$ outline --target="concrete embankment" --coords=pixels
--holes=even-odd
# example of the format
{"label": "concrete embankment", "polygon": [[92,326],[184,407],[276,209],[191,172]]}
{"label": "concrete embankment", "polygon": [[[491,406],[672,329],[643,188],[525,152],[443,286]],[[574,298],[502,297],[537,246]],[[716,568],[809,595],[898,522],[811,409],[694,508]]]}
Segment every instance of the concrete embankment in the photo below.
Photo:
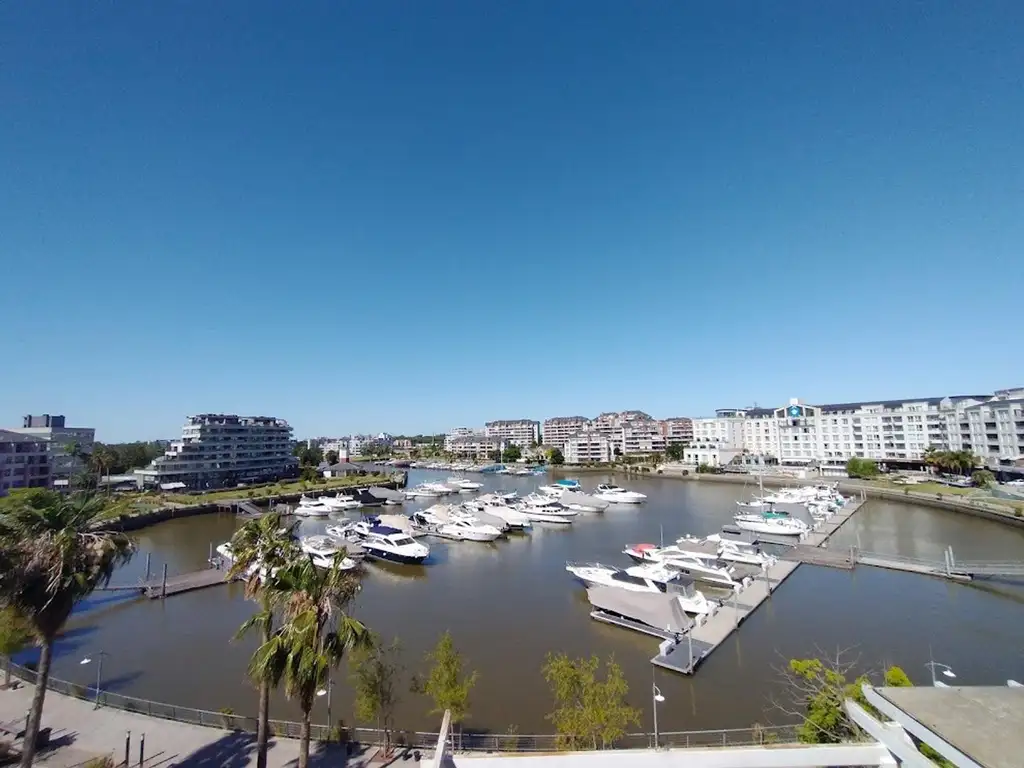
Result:
{"label": "concrete embankment", "polygon": [[[915,492],[911,486],[902,490],[882,488],[870,482],[844,479],[839,481],[839,490],[846,495],[863,493],[869,498],[916,504],[962,513],[1019,527],[1024,527],[1024,515],[1018,516],[1007,507],[981,500],[967,499],[965,495]],[[699,474],[692,471],[684,476],[679,468],[663,467],[662,474],[654,475],[661,478],[672,478],[692,482],[733,484],[750,486],[756,490],[758,483],[757,476],[744,474]],[[823,482],[835,482],[836,478],[820,477],[796,478],[765,474],[762,485],[770,487],[791,487]]]}

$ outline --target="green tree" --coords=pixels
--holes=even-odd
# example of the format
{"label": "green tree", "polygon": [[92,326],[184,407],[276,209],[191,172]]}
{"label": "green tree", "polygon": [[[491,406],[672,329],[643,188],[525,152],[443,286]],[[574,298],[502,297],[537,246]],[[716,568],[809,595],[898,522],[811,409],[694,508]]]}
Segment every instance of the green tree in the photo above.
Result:
{"label": "green tree", "polygon": [[512,463],[518,461],[522,456],[522,452],[519,446],[515,445],[510,445],[504,449],[502,456],[503,460],[508,463]]}
{"label": "green tree", "polygon": [[547,450],[547,459],[549,464],[556,465],[564,464],[565,460],[562,452],[559,448],[555,447]]}
{"label": "green tree", "polygon": [[329,465],[334,465],[338,463],[340,457],[338,451],[334,450],[330,450],[326,452],[324,459]]}
{"label": "green tree", "polygon": [[375,636],[372,647],[357,651],[350,659],[351,676],[355,691],[356,717],[365,722],[375,722],[378,729],[384,732],[385,756],[391,754],[391,734],[394,728],[395,713],[399,700],[397,681],[402,672],[400,643],[396,638],[389,646],[383,646]]}
{"label": "green tree", "polygon": [[685,456],[685,445],[678,443],[674,443],[666,446],[665,456],[672,461],[682,461]]}
{"label": "green tree", "polygon": [[269,681],[273,688],[283,681],[286,695],[298,702],[302,715],[300,735],[298,768],[308,768],[311,731],[311,714],[317,690],[326,684],[331,670],[338,666],[348,652],[368,646],[372,641],[366,626],[347,615],[345,611],[359,589],[358,580],[340,567],[345,553],[338,553],[330,568],[320,569],[313,565],[311,558],[300,557],[277,571],[275,578],[276,588],[285,593],[284,608],[284,623],[274,631],[270,639],[259,647],[250,662],[249,673],[253,679]]}
{"label": "green tree", "polygon": [[305,482],[314,482],[319,479],[320,476],[316,466],[308,465],[302,467],[300,474],[300,479]]}
{"label": "green tree", "polygon": [[869,479],[875,477],[879,474],[877,463],[870,459],[858,457],[850,457],[846,464],[846,471],[849,477],[856,478]]}
{"label": "green tree", "polygon": [[848,697],[862,702],[861,685],[869,681],[863,675],[852,682],[848,680],[853,664],[844,663],[840,653],[835,659],[824,661],[820,659],[794,659],[789,662],[786,677],[795,707],[789,714],[802,716],[803,721],[798,728],[798,739],[805,743],[830,744],[853,740],[857,734],[856,726],[850,719],[843,704]]}
{"label": "green tree", "polygon": [[33,637],[30,625],[12,606],[0,608],[0,654],[5,658],[5,668],[4,687],[9,688],[11,680],[11,657],[26,646],[31,641]]}
{"label": "green tree", "polygon": [[982,488],[987,488],[991,486],[995,483],[995,478],[992,472],[984,469],[974,471],[972,475],[972,481],[975,486]]}
{"label": "green tree", "polygon": [[490,459],[495,462],[500,462],[502,454],[500,450],[494,450],[488,454]]}
{"label": "green tree", "polygon": [[[299,555],[294,533],[298,522],[285,527],[280,513],[271,512],[246,523],[235,532],[231,542],[232,564],[228,575],[232,578],[245,577],[246,597],[259,601],[260,609],[240,628],[236,637],[241,637],[255,628],[261,632],[261,645],[268,643],[273,638],[274,607],[284,597],[276,582],[276,572]],[[252,678],[259,687],[259,702],[257,732],[257,768],[266,768],[269,737],[269,718],[270,696],[273,680],[263,668],[264,677]]]}
{"label": "green tree", "polygon": [[585,747],[606,749],[610,747],[626,733],[627,726],[639,723],[640,711],[626,703],[628,685],[620,667],[611,656],[606,662],[604,680],[599,680],[597,674],[601,665],[598,657],[571,659],[564,653],[549,654],[541,672],[551,687],[557,708],[546,717],[555,725],[560,748],[570,750]]}
{"label": "green tree", "polygon": [[76,605],[100,586],[107,584],[116,567],[128,561],[132,552],[132,543],[122,534],[96,530],[105,505],[96,497],[77,493],[64,498],[59,496],[41,507],[21,503],[5,511],[0,522],[0,602],[24,617],[41,648],[36,686],[26,725],[21,767],[28,768],[32,764],[52,661],[54,641]]}
{"label": "green tree", "polygon": [[450,711],[453,725],[460,725],[469,714],[469,701],[470,693],[478,678],[478,673],[474,671],[469,673],[464,672],[464,659],[455,646],[450,631],[445,631],[434,649],[426,655],[426,659],[432,665],[427,677],[421,685],[415,685],[413,690],[420,690],[431,698],[434,705],[430,713],[435,715]]}

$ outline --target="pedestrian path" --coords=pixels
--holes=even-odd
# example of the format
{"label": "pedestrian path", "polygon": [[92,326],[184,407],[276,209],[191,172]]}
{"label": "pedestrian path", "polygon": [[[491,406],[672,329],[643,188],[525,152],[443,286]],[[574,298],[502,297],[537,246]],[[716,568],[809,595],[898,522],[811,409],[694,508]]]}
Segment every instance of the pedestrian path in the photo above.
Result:
{"label": "pedestrian path", "polygon": [[[42,726],[52,728],[51,741],[57,745],[54,750],[40,757],[39,764],[54,768],[73,768],[93,757],[110,755],[119,765],[124,759],[127,736],[130,766],[138,766],[141,755],[145,768],[202,767],[246,768],[256,765],[255,734],[181,723],[104,707],[97,709],[89,702],[47,691]],[[368,765],[376,750],[348,758],[343,744],[324,746],[313,744],[309,764],[357,768]],[[8,723],[24,718],[31,704],[34,686],[22,684],[18,689],[0,691],[0,722]],[[268,757],[268,768],[293,768],[297,766],[298,741],[293,739],[272,739]],[[144,752],[140,754],[144,736]]]}

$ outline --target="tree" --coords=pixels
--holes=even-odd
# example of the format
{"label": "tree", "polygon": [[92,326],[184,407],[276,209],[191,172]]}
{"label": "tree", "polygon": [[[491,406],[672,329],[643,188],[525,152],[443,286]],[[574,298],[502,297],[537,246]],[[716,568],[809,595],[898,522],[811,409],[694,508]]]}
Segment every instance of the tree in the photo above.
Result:
{"label": "tree", "polygon": [[335,450],[330,450],[326,452],[324,459],[329,465],[334,465],[338,463],[339,459],[339,453]]}
{"label": "tree", "polygon": [[500,450],[493,450],[488,455],[491,460],[495,462],[501,462],[501,455],[502,455]]}
{"label": "tree", "polygon": [[972,475],[972,481],[975,486],[982,488],[987,488],[995,483],[995,478],[992,472],[983,469],[974,471]]}
{"label": "tree", "polygon": [[846,464],[846,471],[849,477],[868,479],[875,477],[879,474],[877,463],[872,460],[859,457],[850,457]]}
{"label": "tree", "polygon": [[685,446],[680,443],[673,443],[666,446],[665,454],[668,459],[672,461],[682,461],[685,456]]}
{"label": "tree", "polygon": [[562,451],[556,447],[548,450],[547,453],[547,459],[549,464],[556,465],[564,464],[565,460]]}
{"label": "tree", "polygon": [[[276,572],[298,555],[294,532],[299,523],[284,526],[280,513],[271,512],[246,523],[236,531],[231,541],[232,565],[228,575],[232,578],[246,577],[246,596],[260,602],[260,610],[241,626],[236,637],[241,637],[252,629],[259,629],[262,635],[261,644],[265,646],[273,637],[273,611],[282,594],[276,581]],[[252,680],[259,685],[259,704],[257,730],[257,768],[266,768],[269,737],[269,710],[272,679],[265,675]]]}
{"label": "tree", "polygon": [[249,673],[253,679],[266,680],[274,687],[284,682],[286,696],[297,701],[302,713],[300,736],[298,768],[308,768],[311,728],[310,717],[317,690],[326,684],[331,670],[341,663],[346,653],[370,646],[371,636],[365,625],[347,615],[345,610],[359,590],[358,580],[348,572],[341,569],[344,552],[338,552],[330,568],[321,569],[314,566],[311,557],[300,557],[278,570],[275,576],[275,588],[284,593],[284,623],[274,631],[270,639],[259,647],[250,662]]}
{"label": "tree", "polygon": [[300,474],[300,479],[305,482],[314,482],[319,479],[320,476],[316,466],[307,465],[302,467]]}
{"label": "tree", "polygon": [[21,766],[27,768],[32,765],[52,660],[54,641],[76,605],[100,586],[107,584],[116,567],[128,561],[132,552],[132,543],[124,534],[95,530],[105,506],[98,497],[77,493],[64,498],[59,496],[42,506],[23,503],[5,511],[0,522],[0,600],[4,606],[13,609],[24,618],[41,648],[36,685],[26,724]]}
{"label": "tree", "polygon": [[522,452],[518,445],[509,445],[504,451],[502,455],[503,460],[508,463],[512,463],[517,461],[522,457]]}
{"label": "tree", "polygon": [[32,634],[30,626],[26,620],[12,607],[5,607],[0,610],[0,655],[5,656],[5,667],[4,688],[9,688],[11,680],[11,657],[27,645],[32,639]]}
{"label": "tree", "polygon": [[478,672],[464,673],[464,659],[455,647],[450,631],[445,631],[434,650],[427,654],[426,659],[432,666],[426,679],[421,685],[415,685],[413,690],[420,690],[433,700],[434,706],[430,713],[435,715],[442,714],[447,710],[451,712],[451,722],[455,725],[460,725],[469,714],[469,699],[470,693],[478,678]]}
{"label": "tree", "polygon": [[391,753],[391,733],[394,727],[395,712],[399,699],[396,682],[403,669],[400,662],[401,649],[397,638],[388,646],[382,646],[377,638],[373,638],[373,648],[357,651],[350,659],[351,675],[355,690],[356,717],[367,722],[376,722],[378,729],[384,732],[385,756]]}
{"label": "tree", "polygon": [[850,719],[843,704],[848,697],[862,702],[861,684],[869,682],[864,675],[851,682],[847,679],[856,664],[844,658],[844,652],[838,650],[834,658],[825,659],[791,659],[784,673],[787,694],[790,700],[788,705],[775,705],[791,716],[799,716],[804,719],[797,731],[799,740],[804,743],[829,744],[852,740],[857,736],[857,727]]}
{"label": "tree", "polygon": [[618,457],[622,456],[622,450],[619,446],[615,446],[613,450],[613,456]]}
{"label": "tree", "polygon": [[557,655],[549,654],[541,671],[551,687],[557,707],[547,718],[555,725],[560,748],[572,750],[583,747],[608,749],[624,735],[629,724],[639,724],[640,711],[626,703],[628,686],[621,669],[612,656],[605,662],[605,677],[603,681],[596,678],[601,663],[598,657],[571,659],[563,652]]}

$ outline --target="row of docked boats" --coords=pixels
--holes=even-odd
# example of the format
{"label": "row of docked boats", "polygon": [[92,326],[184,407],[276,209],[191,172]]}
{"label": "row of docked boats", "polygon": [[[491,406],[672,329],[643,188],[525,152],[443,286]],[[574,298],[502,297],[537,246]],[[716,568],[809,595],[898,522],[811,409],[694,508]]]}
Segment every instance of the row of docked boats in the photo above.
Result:
{"label": "row of docked boats", "polygon": [[734,522],[740,529],[756,533],[780,536],[803,536],[811,530],[811,526],[806,522],[795,517],[786,510],[778,509],[778,505],[791,505],[803,507],[814,521],[825,519],[845,505],[848,501],[838,492],[838,484],[783,489],[773,494],[765,494],[762,486],[760,495],[748,501],[737,501],[741,511],[734,516]]}

